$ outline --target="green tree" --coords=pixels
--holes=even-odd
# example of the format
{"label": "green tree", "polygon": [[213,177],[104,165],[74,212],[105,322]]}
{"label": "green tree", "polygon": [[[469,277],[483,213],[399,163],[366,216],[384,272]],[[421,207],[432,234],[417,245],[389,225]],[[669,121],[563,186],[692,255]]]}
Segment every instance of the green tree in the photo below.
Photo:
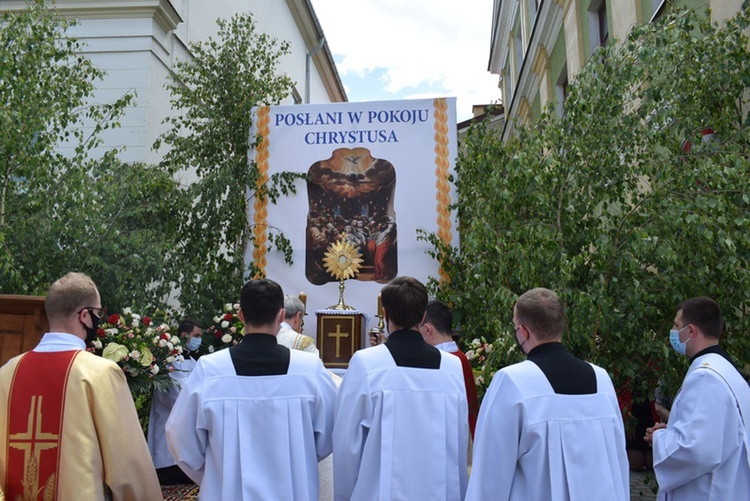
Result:
{"label": "green tree", "polygon": [[[250,146],[248,138],[252,123],[251,110],[254,106],[275,104],[291,93],[293,83],[288,76],[277,74],[280,58],[289,53],[289,43],[258,32],[250,14],[217,21],[219,28],[217,37],[190,46],[192,60],[179,62],[168,87],[172,94],[172,106],[181,112],[165,121],[170,127],[154,147],[171,146],[162,163],[172,169],[192,169],[200,179],[187,188],[184,199],[193,202],[179,229],[181,241],[175,252],[174,271],[182,310],[209,315],[227,301],[234,301],[245,277],[258,271],[252,264],[245,266],[245,256],[254,243],[247,212],[253,200],[259,197],[268,197],[273,203],[280,195],[295,191],[293,181],[303,175],[287,173],[276,175],[260,187],[258,170],[248,153]],[[270,233],[269,242],[285,252],[287,260],[291,260],[291,246],[282,233]]]}
{"label": "green tree", "polygon": [[[747,12],[741,12],[723,27],[713,26],[704,14],[684,10],[669,15],[660,21],[635,27],[621,46],[609,45],[596,54],[575,78],[561,119],[550,108],[534,127],[520,127],[517,136],[505,144],[484,123],[472,129],[463,143],[456,170],[461,249],[443,247],[434,235],[424,237],[435,244],[435,255],[450,275],[449,284],[432,284],[440,297],[452,303],[466,338],[500,339],[504,348],[494,360],[499,365],[516,360],[511,320],[512,306],[519,294],[537,285],[557,290],[569,308],[566,342],[575,354],[608,368],[617,387],[640,398],[652,395],[657,380],[665,375],[674,389],[684,372],[685,360],[671,351],[667,341],[677,302],[688,297],[706,295],[718,300],[726,314],[725,346],[741,365],[750,362],[750,315],[750,185],[748,99],[750,92],[750,60]],[[709,127],[715,132],[710,141],[700,139]]]}
{"label": "green tree", "polygon": [[[142,165],[126,165],[116,159],[117,150],[110,150],[97,159],[90,156],[91,150],[101,144],[100,133],[107,128],[116,127],[124,109],[134,98],[129,93],[111,104],[91,104],[94,91],[94,82],[105,75],[82,54],[82,44],[65,33],[72,22],[62,18],[42,0],[33,0],[24,11],[4,14],[0,27],[0,199],[0,292],[18,294],[44,294],[51,283],[70,270],[86,271],[98,284],[105,305],[114,310],[133,303],[143,308],[161,306],[166,296],[162,264],[173,245],[176,196],[177,187],[169,172]],[[67,146],[65,155],[60,153],[62,144]]]}

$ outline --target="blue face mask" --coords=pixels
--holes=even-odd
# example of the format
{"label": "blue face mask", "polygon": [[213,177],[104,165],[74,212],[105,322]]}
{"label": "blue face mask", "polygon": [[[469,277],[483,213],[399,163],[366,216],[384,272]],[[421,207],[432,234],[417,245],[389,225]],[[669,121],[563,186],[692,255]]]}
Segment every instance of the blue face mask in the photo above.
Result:
{"label": "blue face mask", "polygon": [[674,350],[682,355],[686,355],[686,345],[690,338],[689,338],[684,342],[680,341],[679,333],[683,330],[689,326],[687,325],[680,329],[674,329],[670,330],[670,343]]}
{"label": "blue face mask", "polygon": [[201,341],[202,341],[200,337],[190,337],[188,341],[186,346],[189,352],[190,351],[196,351],[201,345]]}

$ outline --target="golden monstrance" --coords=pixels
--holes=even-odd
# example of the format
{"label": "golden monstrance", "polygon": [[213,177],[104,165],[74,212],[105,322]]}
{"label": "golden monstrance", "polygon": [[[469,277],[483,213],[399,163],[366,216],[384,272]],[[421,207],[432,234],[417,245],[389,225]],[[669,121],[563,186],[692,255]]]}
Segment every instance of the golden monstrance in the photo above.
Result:
{"label": "golden monstrance", "polygon": [[329,245],[324,257],[324,263],[326,270],[331,276],[339,281],[339,300],[337,304],[328,308],[330,310],[354,310],[354,308],[345,304],[344,299],[345,280],[355,277],[359,270],[363,261],[362,256],[355,245],[343,238]]}

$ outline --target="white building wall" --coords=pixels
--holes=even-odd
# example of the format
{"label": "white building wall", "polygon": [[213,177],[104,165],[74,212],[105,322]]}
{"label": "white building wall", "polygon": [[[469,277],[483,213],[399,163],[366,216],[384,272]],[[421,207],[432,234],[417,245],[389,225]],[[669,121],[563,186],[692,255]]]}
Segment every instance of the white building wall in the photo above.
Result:
{"label": "white building wall", "polygon": [[[107,12],[107,5],[122,4],[121,0],[94,0],[77,16],[79,23],[69,31],[85,44],[84,54],[98,67],[107,72],[104,79],[96,84],[94,102],[111,103],[131,90],[136,92],[136,97],[121,119],[121,128],[102,133],[103,144],[92,153],[96,156],[114,147],[125,147],[119,157],[126,162],[158,163],[164,153],[151,150],[154,142],[168,128],[161,122],[174,111],[170,104],[170,95],[165,86],[177,60],[187,60],[190,56],[187,46],[191,43],[204,41],[218,33],[217,18],[228,19],[236,13],[252,12],[258,31],[291,43],[291,53],[281,58],[279,71],[290,76],[295,83],[299,96],[305,96],[305,70],[307,46],[286,0],[168,0],[182,20],[174,31],[151,15],[135,14],[121,9]],[[311,102],[331,102],[323,80],[315,64],[311,64]],[[58,7],[65,16],[65,7],[76,3],[70,0],[57,0]],[[61,153],[70,153],[72,146],[62,145]],[[290,96],[282,104],[292,104],[294,99]]]}

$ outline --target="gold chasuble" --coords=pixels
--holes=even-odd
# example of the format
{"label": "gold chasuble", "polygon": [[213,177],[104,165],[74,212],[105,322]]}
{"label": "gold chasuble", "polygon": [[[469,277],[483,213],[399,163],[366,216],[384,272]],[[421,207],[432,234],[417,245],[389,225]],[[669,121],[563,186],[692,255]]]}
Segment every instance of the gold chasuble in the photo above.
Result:
{"label": "gold chasuble", "polygon": [[129,389],[122,371],[115,363],[81,350],[28,352],[12,359],[0,369],[0,488],[7,500],[102,500],[110,497],[115,500],[162,500],[161,491]]}

